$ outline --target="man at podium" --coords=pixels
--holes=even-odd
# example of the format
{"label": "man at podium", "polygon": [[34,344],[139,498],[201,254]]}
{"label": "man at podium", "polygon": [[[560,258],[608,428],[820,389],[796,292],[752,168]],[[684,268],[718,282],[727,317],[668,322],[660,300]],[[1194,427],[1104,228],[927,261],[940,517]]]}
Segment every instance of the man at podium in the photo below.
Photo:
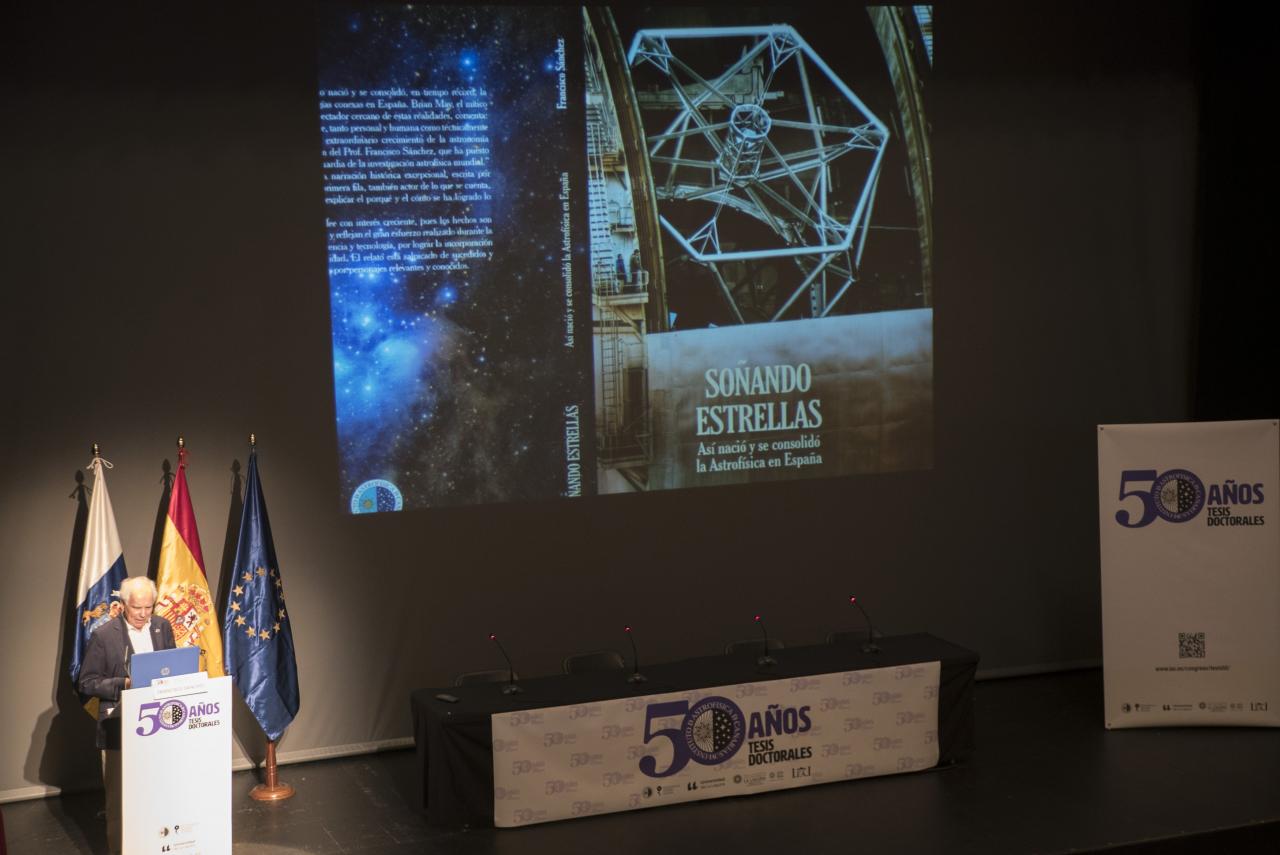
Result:
{"label": "man at podium", "polygon": [[79,692],[99,699],[96,745],[101,750],[106,801],[108,842],[112,852],[117,853],[121,850],[120,729],[118,708],[123,690],[131,688],[130,663],[133,654],[176,648],[172,626],[165,618],[153,615],[157,592],[154,582],[145,576],[131,576],[120,585],[119,596],[123,604],[123,613],[98,628],[90,637],[80,675]]}

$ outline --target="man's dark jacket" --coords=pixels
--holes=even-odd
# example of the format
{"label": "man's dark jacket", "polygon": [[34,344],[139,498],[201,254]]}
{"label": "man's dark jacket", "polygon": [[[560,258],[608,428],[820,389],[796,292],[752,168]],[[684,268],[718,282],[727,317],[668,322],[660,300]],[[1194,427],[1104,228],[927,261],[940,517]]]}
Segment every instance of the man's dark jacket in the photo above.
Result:
{"label": "man's dark jacket", "polygon": [[[79,690],[82,695],[100,698],[96,743],[98,748],[119,748],[119,718],[116,712],[128,673],[128,664],[134,652],[128,635],[126,622],[122,614],[104,624],[91,634],[80,673]],[[153,615],[150,619],[151,642],[155,650],[174,649],[176,645],[171,625],[165,618]]]}

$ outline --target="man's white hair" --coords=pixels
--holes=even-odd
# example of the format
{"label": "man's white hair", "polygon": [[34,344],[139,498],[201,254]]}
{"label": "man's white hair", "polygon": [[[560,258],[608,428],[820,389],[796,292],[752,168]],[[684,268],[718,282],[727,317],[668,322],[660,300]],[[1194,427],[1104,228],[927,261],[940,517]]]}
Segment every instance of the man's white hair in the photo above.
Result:
{"label": "man's white hair", "polygon": [[119,595],[122,602],[128,603],[130,597],[136,594],[140,596],[149,592],[153,603],[157,599],[158,593],[155,583],[146,576],[129,576],[120,584]]}

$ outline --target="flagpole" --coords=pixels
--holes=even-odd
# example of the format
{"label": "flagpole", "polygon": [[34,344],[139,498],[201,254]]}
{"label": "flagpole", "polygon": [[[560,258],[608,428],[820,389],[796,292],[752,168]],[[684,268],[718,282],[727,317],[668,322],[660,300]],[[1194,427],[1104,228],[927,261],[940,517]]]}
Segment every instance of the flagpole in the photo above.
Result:
{"label": "flagpole", "polygon": [[250,792],[250,797],[258,801],[281,801],[292,797],[295,793],[295,789],[290,785],[279,781],[277,775],[276,741],[268,741],[267,745],[266,768],[266,782],[254,787]]}
{"label": "flagpole", "polygon": [[[267,745],[267,751],[265,763],[266,771],[266,781],[254,787],[250,792],[250,797],[255,800],[267,802],[282,801],[295,795],[295,790],[290,784],[279,782],[278,777],[278,767],[276,753],[276,740],[268,740]],[[249,439],[251,455],[256,452],[256,434],[250,432]]]}

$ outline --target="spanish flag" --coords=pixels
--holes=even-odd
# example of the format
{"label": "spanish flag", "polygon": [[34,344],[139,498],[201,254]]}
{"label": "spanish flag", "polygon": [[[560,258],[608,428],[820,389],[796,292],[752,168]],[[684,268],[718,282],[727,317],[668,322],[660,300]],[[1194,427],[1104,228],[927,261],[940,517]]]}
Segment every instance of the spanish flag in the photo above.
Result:
{"label": "spanish flag", "polygon": [[204,568],[204,562],[185,473],[187,451],[180,446],[178,470],[170,499],[160,553],[157,578],[158,598],[154,613],[170,621],[178,647],[197,646],[201,648],[200,667],[212,678],[224,676],[223,653],[216,612]]}

